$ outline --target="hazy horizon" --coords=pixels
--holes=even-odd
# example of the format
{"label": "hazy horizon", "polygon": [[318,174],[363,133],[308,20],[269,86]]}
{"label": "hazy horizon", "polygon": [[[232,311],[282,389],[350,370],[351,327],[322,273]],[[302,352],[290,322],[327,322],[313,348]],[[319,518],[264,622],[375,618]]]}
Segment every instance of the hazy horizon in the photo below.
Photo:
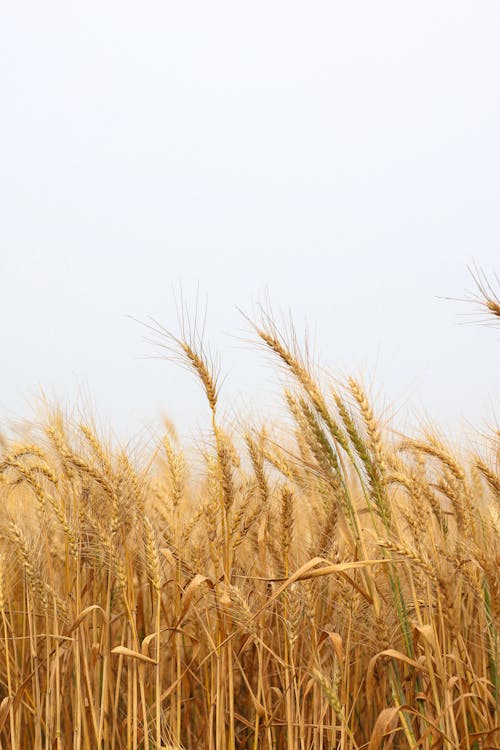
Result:
{"label": "hazy horizon", "polygon": [[498,90],[500,7],[494,2],[404,5],[399,3],[252,3],[127,4],[107,1],[77,4],[59,2],[11,4],[2,10],[0,30],[1,90],[3,104],[0,238],[3,387],[0,396],[0,425],[32,417],[40,391],[69,408],[91,402],[98,416],[122,437],[158,426],[163,411],[186,435],[208,425],[208,411],[196,381],[175,364],[146,358],[156,353],[138,322],[153,317],[175,333],[178,329],[175,298],[181,289],[188,309],[193,309],[198,288],[200,311],[207,305],[206,343],[219,354],[225,381],[220,401],[229,418],[234,412],[275,413],[277,386],[268,358],[240,341],[250,333],[237,307],[252,315],[268,295],[279,319],[290,310],[299,334],[307,322],[322,364],[337,376],[362,375],[382,408],[398,413],[398,425],[428,416],[452,433],[464,424],[493,423],[498,405],[499,329],[459,323],[473,318],[474,304],[439,299],[464,296],[475,287],[466,266],[476,263],[491,277],[499,265],[500,99]]}

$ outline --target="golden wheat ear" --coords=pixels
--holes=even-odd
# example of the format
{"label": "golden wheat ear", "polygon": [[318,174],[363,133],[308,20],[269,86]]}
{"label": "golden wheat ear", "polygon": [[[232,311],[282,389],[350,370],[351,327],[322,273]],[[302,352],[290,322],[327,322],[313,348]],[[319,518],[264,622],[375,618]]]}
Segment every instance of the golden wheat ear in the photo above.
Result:
{"label": "golden wheat ear", "polygon": [[[487,277],[485,273],[482,269],[475,266],[469,270],[476,286],[476,292],[473,298],[479,306],[480,311],[487,314],[487,322],[500,323],[500,301],[499,292],[495,290],[491,282]],[[496,274],[494,277],[496,285],[500,291],[500,280]]]}
{"label": "golden wheat ear", "polygon": [[500,324],[500,279],[496,273],[489,278],[481,267],[475,265],[467,267],[475,287],[474,291],[468,292],[466,297],[459,299],[444,297],[444,299],[450,299],[474,304],[474,308],[472,312],[467,315],[476,317],[474,322],[487,325],[496,325]]}
{"label": "golden wheat ear", "polygon": [[178,326],[180,330],[179,336],[175,334],[153,318],[141,323],[152,335],[146,341],[162,352],[156,357],[169,359],[177,362],[190,371],[195,373],[202,385],[214,419],[219,393],[220,364],[218,358],[211,353],[205,342],[206,308],[203,316],[199,316],[197,303],[195,307],[194,316],[191,316],[187,307],[182,299],[178,308]]}
{"label": "golden wheat ear", "polygon": [[500,325],[500,279],[497,273],[492,274],[489,278],[481,267],[474,265],[467,268],[474,283],[474,290],[468,290],[465,297],[460,298],[444,296],[438,297],[440,299],[463,302],[473,305],[472,310],[461,315],[464,318],[469,318],[464,322],[473,323],[477,323],[487,325]]}

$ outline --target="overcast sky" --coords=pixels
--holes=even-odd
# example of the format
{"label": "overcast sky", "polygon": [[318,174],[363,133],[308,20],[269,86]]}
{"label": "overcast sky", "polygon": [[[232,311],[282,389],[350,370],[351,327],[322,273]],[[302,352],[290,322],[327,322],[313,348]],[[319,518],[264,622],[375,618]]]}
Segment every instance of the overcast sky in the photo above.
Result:
{"label": "overcast sky", "polygon": [[1,422],[32,416],[40,390],[64,404],[89,403],[122,435],[139,433],[166,412],[187,434],[207,425],[207,410],[194,380],[172,363],[143,358],[155,350],[143,342],[144,332],[131,318],[155,317],[171,330],[178,329],[174,292],[181,286],[188,307],[193,306],[198,286],[201,309],[207,304],[207,339],[220,354],[225,381],[222,398],[229,416],[239,409],[267,414],[276,390],[268,361],[242,342],[249,330],[236,308],[252,313],[267,292],[277,313],[291,311],[300,331],[307,321],[323,365],[338,375],[363,375],[382,407],[392,405],[404,422],[424,413],[452,431],[465,421],[481,426],[498,412],[499,329],[459,325],[472,306],[440,300],[439,296],[460,297],[473,286],[466,267],[475,261],[489,273],[500,270],[500,4],[480,1],[254,2],[18,1],[3,4],[0,19],[0,88]]}

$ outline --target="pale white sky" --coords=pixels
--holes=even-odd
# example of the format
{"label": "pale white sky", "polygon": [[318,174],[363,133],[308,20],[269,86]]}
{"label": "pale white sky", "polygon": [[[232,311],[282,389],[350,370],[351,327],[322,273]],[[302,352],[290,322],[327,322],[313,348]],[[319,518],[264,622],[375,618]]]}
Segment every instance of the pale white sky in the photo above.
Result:
{"label": "pale white sky", "polygon": [[4,3],[0,15],[0,141],[1,365],[0,420],[31,416],[40,387],[65,404],[91,400],[101,416],[123,435],[157,423],[160,409],[172,416],[183,432],[206,425],[206,410],[195,382],[175,365],[141,358],[154,350],[143,343],[143,330],[127,316],[145,320],[149,314],[176,331],[174,291],[182,284],[188,304],[199,286],[201,301],[208,301],[207,336],[227,375],[222,398],[230,415],[233,409],[267,410],[275,390],[272,373],[261,354],[237,343],[247,328],[235,306],[251,312],[267,291],[277,311],[290,309],[299,328],[308,321],[324,365],[337,374],[363,374],[383,403],[393,404],[403,418],[424,411],[452,430],[464,419],[480,425],[498,409],[499,331],[458,324],[469,306],[438,300],[437,295],[461,297],[472,284],[465,265],[475,261],[488,272],[500,266],[500,6],[497,1],[345,2],[216,2],[33,1]]}

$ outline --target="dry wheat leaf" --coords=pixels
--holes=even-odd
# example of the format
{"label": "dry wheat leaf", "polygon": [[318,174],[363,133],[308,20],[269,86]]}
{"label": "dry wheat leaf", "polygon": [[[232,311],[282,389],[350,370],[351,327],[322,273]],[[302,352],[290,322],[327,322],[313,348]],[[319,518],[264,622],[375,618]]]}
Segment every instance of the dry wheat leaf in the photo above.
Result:
{"label": "dry wheat leaf", "polygon": [[112,653],[136,659],[140,661],[150,663],[156,665],[157,661],[140,653],[123,646],[117,646],[111,650],[111,654]]}

